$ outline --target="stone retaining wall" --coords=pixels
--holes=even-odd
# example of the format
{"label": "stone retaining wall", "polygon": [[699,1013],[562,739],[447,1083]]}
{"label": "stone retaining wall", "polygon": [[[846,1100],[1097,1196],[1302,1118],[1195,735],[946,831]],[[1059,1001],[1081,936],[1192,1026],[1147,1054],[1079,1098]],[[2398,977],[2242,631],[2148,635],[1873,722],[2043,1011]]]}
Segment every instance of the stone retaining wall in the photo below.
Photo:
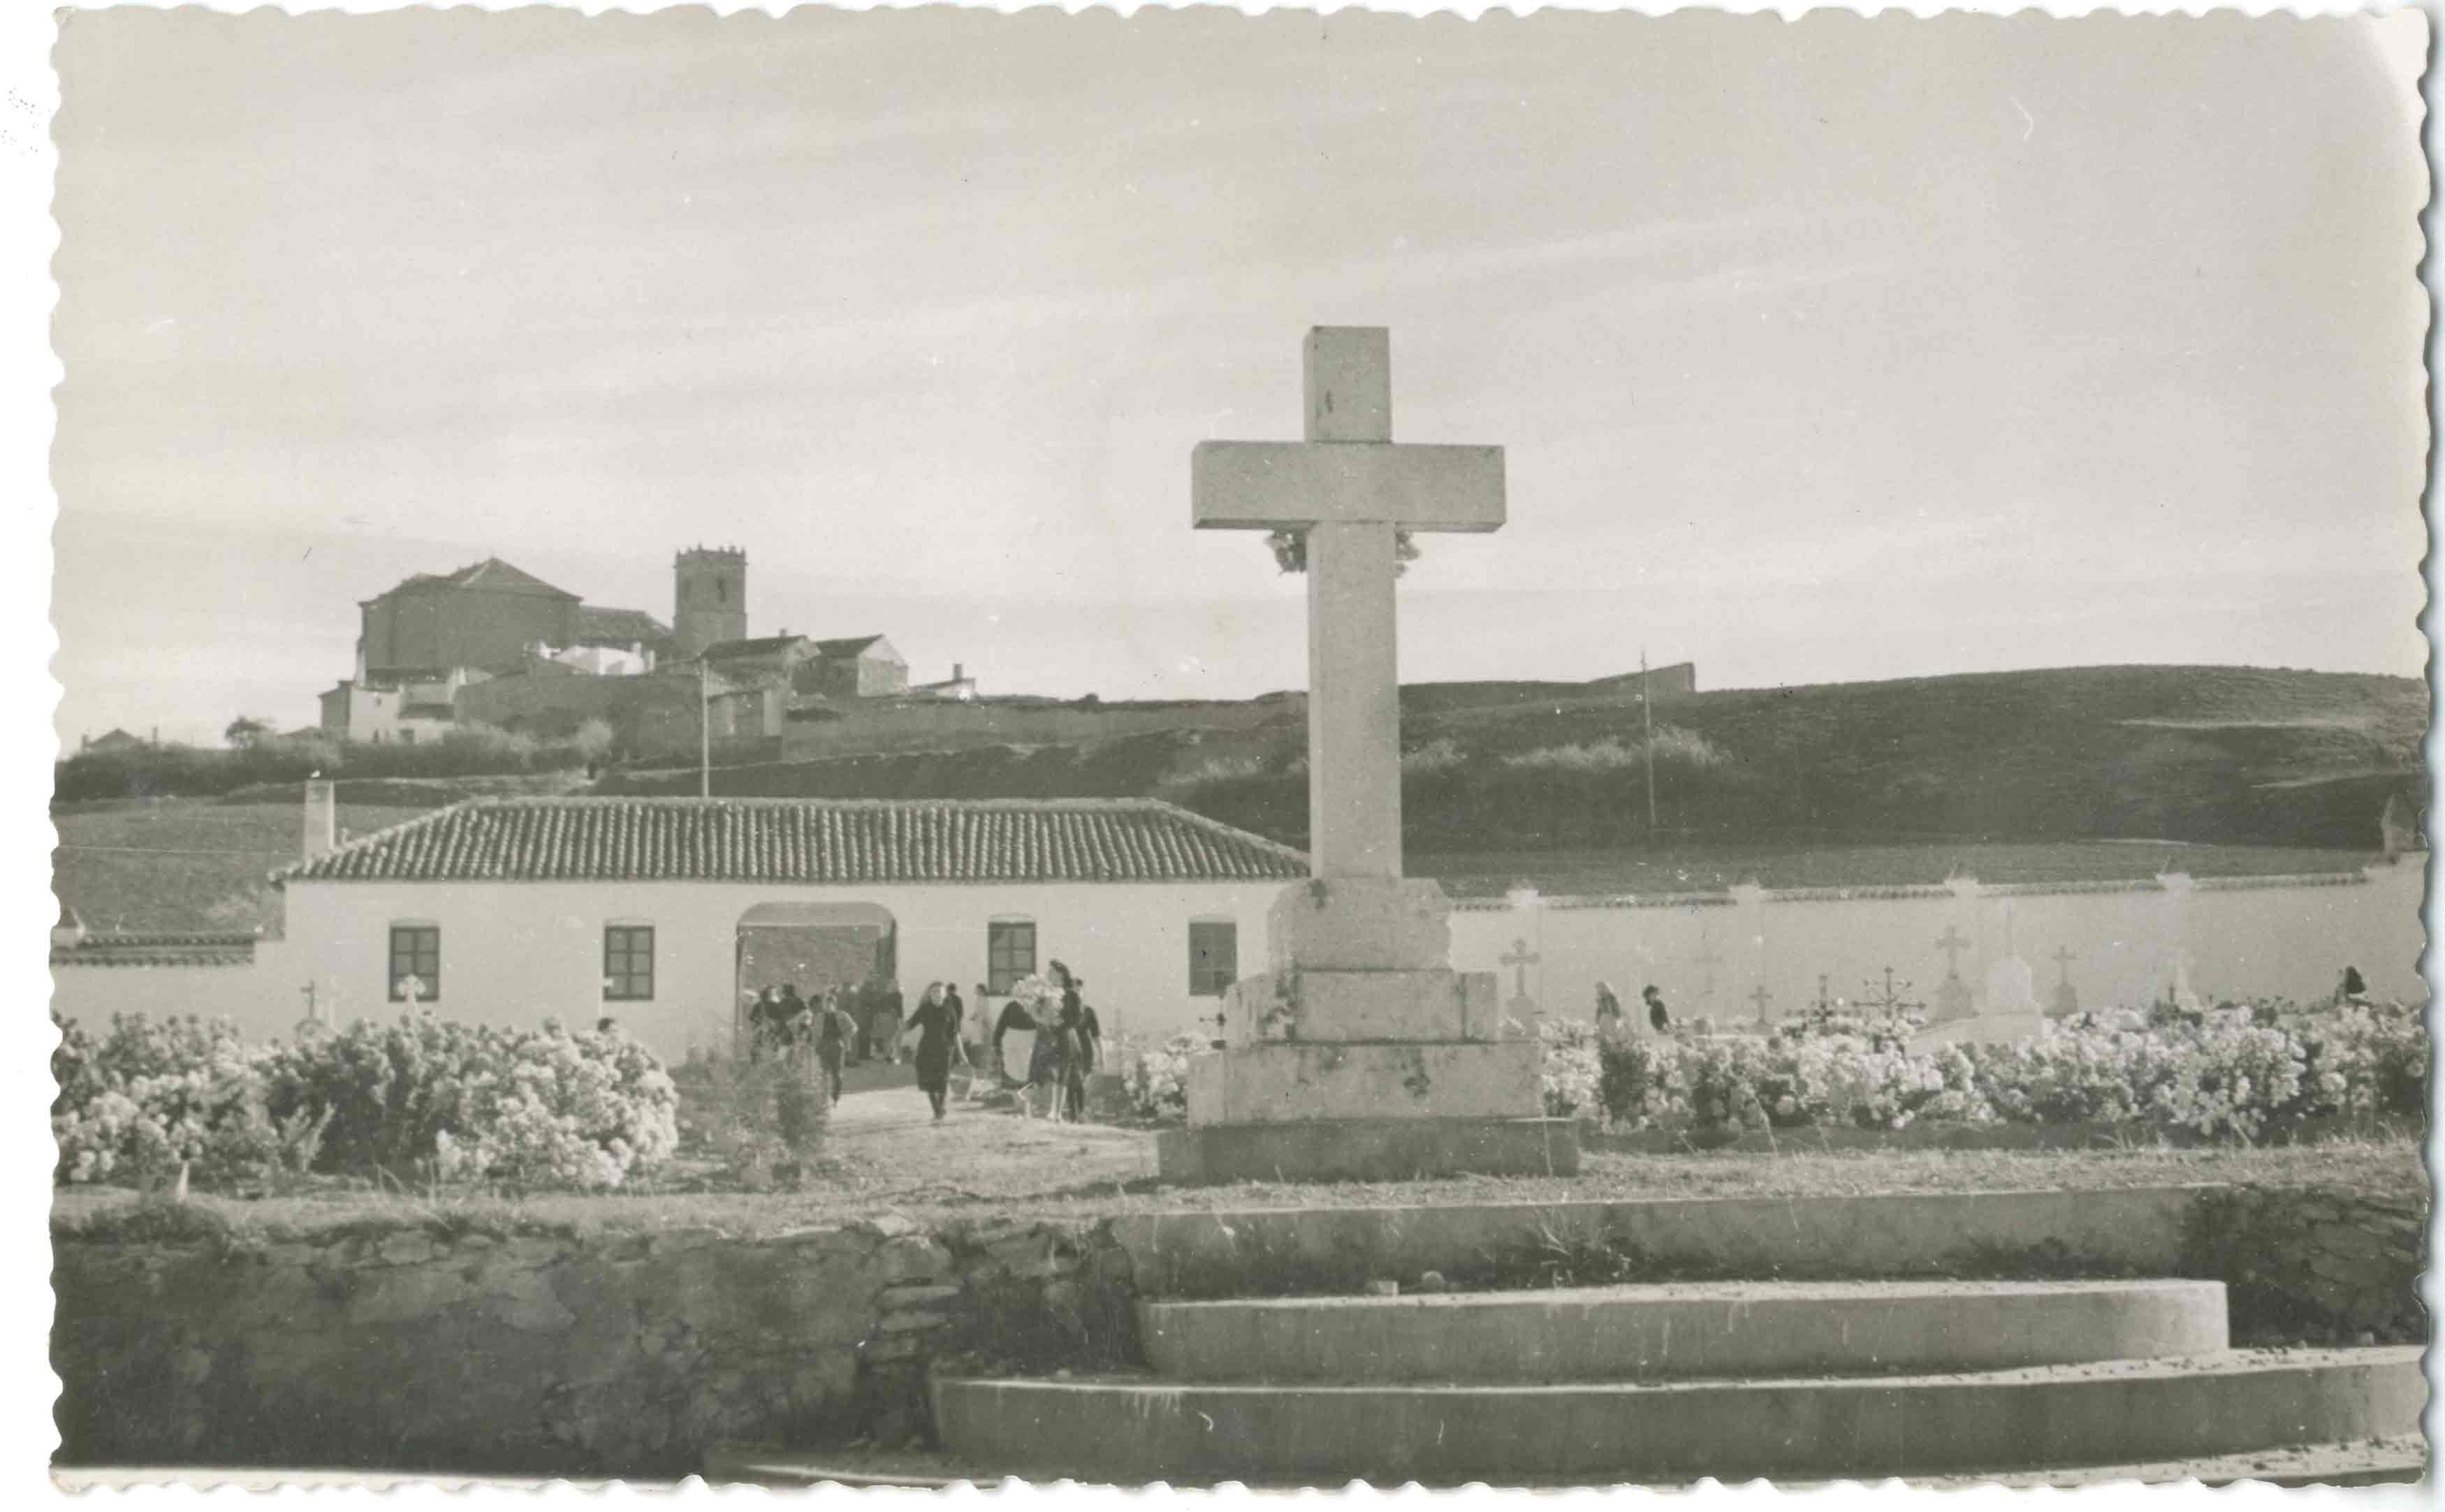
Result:
{"label": "stone retaining wall", "polygon": [[2236,1342],[2425,1343],[2429,1320],[2417,1288],[2426,1262],[2428,1219],[2425,1204],[2416,1196],[2364,1191],[2238,1185],[2209,1189],[2194,1207],[2185,1268],[2192,1275],[2227,1282]]}
{"label": "stone retaining wall", "polygon": [[717,1443],[903,1445],[930,1433],[926,1371],[952,1362],[965,1372],[1092,1371],[1137,1363],[1134,1297],[1334,1289],[1437,1266],[1461,1284],[1535,1285],[1554,1264],[1618,1257],[1636,1274],[1718,1269],[1756,1276],[2175,1274],[2227,1281],[2236,1342],[2419,1342],[2428,1331],[2416,1288],[2424,1255],[2424,1193],[2196,1185],[2129,1192],[1894,1195],[1826,1206],[1745,1200],[1146,1215],[1072,1225],[1004,1220],[924,1230],[899,1217],[745,1239],[700,1228],[583,1237],[400,1229],[261,1243],[216,1229],[167,1204],[106,1239],[55,1237],[53,1368],[65,1384],[56,1409],[64,1464],[214,1464],[667,1477],[695,1473]]}
{"label": "stone retaining wall", "polygon": [[58,1241],[51,1363],[65,1386],[56,1409],[64,1463],[329,1465],[639,1476],[693,1474],[710,1445],[726,1440],[837,1444],[863,1436],[892,1444],[924,1431],[924,1374],[927,1360],[975,1350],[1089,1365],[1132,1353],[1129,1306],[1105,1297],[1097,1279],[1126,1274],[1111,1241],[1071,1229],[1027,1223],[923,1234],[905,1220],[887,1219],[752,1240],[697,1228],[585,1239],[397,1231],[305,1242]]}

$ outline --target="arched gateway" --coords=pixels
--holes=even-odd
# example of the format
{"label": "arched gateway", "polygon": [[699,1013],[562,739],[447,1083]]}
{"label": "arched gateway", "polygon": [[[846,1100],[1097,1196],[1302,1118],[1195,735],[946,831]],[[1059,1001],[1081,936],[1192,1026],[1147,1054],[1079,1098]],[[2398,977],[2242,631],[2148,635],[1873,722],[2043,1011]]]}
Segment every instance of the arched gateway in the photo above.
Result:
{"label": "arched gateway", "polygon": [[827,989],[871,981],[889,982],[897,976],[898,926],[892,912],[877,904],[859,903],[769,902],[749,907],[738,919],[736,933],[735,1049],[744,1053],[746,1029],[745,1005],[761,989],[792,983],[811,1001]]}

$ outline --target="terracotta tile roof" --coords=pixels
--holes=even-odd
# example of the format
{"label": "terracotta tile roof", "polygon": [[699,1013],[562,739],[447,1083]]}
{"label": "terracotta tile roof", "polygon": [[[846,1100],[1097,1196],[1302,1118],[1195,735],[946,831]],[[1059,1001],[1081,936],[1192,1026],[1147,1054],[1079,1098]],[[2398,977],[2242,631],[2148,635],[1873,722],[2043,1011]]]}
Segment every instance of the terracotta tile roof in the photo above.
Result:
{"label": "terracotta tile roof", "polygon": [[621,644],[649,643],[670,639],[670,629],[643,610],[581,605],[577,611],[575,633],[580,641],[593,640],[613,642]]}
{"label": "terracotta tile roof", "polygon": [[275,872],[275,883],[297,881],[739,881],[824,885],[904,883],[1234,881],[1303,878],[1306,860],[1295,849],[1154,799],[977,800],[715,799],[628,796],[586,798],[505,797],[469,801],[361,838],[321,858]]}
{"label": "terracotta tile roof", "polygon": [[545,595],[575,601],[579,596],[554,587],[495,556],[445,574],[415,573],[398,585],[389,592],[441,587],[475,588]]}
{"label": "terracotta tile roof", "polygon": [[881,633],[858,637],[825,639],[814,643],[819,653],[826,658],[858,657],[885,638]]}
{"label": "terracotta tile roof", "polygon": [[243,965],[252,962],[257,937],[243,932],[187,932],[179,933],[88,934],[73,945],[52,948],[49,959],[52,965],[119,967],[212,965]]}

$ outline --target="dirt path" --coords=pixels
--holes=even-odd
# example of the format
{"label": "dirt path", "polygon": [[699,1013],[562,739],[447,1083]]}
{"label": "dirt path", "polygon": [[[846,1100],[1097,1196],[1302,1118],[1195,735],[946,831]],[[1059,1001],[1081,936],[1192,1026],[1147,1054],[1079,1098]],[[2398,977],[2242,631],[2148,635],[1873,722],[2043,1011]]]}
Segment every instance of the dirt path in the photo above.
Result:
{"label": "dirt path", "polygon": [[899,1201],[940,1202],[989,1201],[1058,1192],[1082,1195],[1155,1174],[1153,1138],[1147,1132],[1095,1124],[1063,1124],[954,1100],[946,1120],[936,1125],[924,1094],[911,1086],[849,1092],[833,1111],[826,1164],[836,1176]]}

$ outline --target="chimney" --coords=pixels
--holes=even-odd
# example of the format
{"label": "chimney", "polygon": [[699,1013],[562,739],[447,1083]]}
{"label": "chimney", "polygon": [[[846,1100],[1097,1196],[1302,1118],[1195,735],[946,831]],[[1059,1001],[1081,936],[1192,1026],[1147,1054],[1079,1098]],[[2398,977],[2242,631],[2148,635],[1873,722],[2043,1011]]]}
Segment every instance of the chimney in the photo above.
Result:
{"label": "chimney", "polygon": [[310,862],[329,853],[337,848],[336,828],[336,800],[333,781],[316,775],[308,778],[305,785],[303,854],[306,861]]}
{"label": "chimney", "polygon": [[951,671],[951,682],[958,683],[964,681],[963,663],[954,662]]}

